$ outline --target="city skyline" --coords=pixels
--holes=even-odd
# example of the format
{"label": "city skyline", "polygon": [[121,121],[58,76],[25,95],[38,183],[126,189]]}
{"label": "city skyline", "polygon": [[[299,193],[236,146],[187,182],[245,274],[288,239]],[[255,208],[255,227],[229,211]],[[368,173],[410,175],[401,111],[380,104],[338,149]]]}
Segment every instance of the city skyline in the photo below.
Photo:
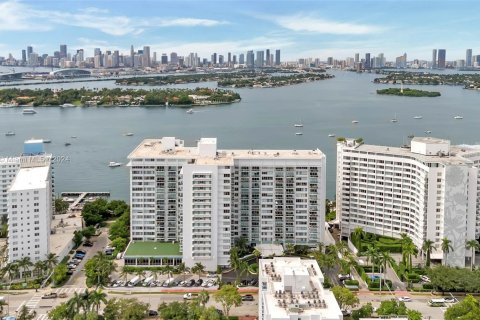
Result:
{"label": "city skyline", "polygon": [[[88,53],[99,47],[126,53],[132,43],[137,47],[150,45],[152,52],[176,52],[183,55],[194,52],[203,57],[209,57],[212,52],[241,52],[278,48],[282,50],[282,60],[295,60],[299,58],[318,57],[324,60],[331,56],[340,59],[351,57],[357,52],[377,54],[382,53],[391,60],[405,52],[412,58],[430,60],[432,48],[446,48],[448,61],[465,59],[465,49],[473,47],[473,52],[478,51],[471,44],[474,35],[473,20],[465,17],[463,8],[471,1],[464,1],[465,5],[445,6],[432,6],[430,1],[415,2],[415,8],[390,2],[369,1],[355,2],[348,1],[323,3],[321,8],[312,8],[312,2],[306,1],[293,4],[287,1],[255,3],[248,1],[231,1],[227,10],[216,2],[146,2],[146,6],[121,1],[105,2],[60,3],[56,1],[38,3],[30,1],[8,1],[0,1],[0,55],[6,56],[10,53],[17,57],[27,45],[32,45],[40,53],[58,51],[58,42],[67,43],[72,50],[83,49]],[[164,15],[155,12],[169,12]],[[424,15],[427,9],[430,15]],[[447,4],[452,1],[441,1]]]}

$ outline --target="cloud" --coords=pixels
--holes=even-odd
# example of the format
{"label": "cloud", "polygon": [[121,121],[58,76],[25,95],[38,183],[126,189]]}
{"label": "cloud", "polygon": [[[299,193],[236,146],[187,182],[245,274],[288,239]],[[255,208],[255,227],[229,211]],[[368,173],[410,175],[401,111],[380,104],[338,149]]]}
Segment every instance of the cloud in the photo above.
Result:
{"label": "cloud", "polygon": [[319,18],[311,14],[298,13],[298,14],[285,16],[259,15],[255,17],[273,22],[283,28],[297,32],[306,32],[324,34],[349,35],[361,35],[381,32],[383,28],[378,26],[345,22],[341,22]]}
{"label": "cloud", "polygon": [[92,7],[86,8],[72,12],[49,10],[42,10],[15,0],[9,0],[4,2],[0,3],[0,31],[47,31],[52,29],[56,25],[63,25],[97,30],[110,35],[117,36],[121,36],[129,34],[138,35],[148,28],[169,27],[212,27],[228,23],[225,21],[215,20],[211,19],[183,18],[176,17],[166,18],[151,17],[147,18],[132,17],[120,15],[112,15],[108,10]]}

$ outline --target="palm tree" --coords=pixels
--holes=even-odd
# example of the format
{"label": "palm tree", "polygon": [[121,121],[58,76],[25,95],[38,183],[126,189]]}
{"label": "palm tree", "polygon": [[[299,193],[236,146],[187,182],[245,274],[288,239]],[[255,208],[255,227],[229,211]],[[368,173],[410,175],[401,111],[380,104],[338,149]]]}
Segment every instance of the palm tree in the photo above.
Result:
{"label": "palm tree", "polygon": [[405,251],[405,247],[409,245],[409,244],[413,242],[411,238],[405,233],[402,233],[400,234],[401,238],[402,256],[402,260],[403,264],[407,267],[408,264],[407,259],[407,254]]}
{"label": "palm tree", "polygon": [[477,240],[476,240],[473,239],[466,242],[466,248],[467,250],[471,250],[471,270],[473,270],[473,267],[475,263],[475,251],[480,249],[480,246]]}
{"label": "palm tree", "polygon": [[347,254],[345,253],[348,252],[348,246],[344,241],[340,241],[336,243],[335,246],[338,252],[339,253],[343,256]]}
{"label": "palm tree", "polygon": [[93,290],[88,297],[89,302],[91,306],[91,311],[95,311],[98,314],[100,306],[102,302],[105,304],[107,303],[107,294],[103,292],[100,290]]}
{"label": "palm tree", "polygon": [[84,303],[82,295],[84,294],[79,294],[76,292],[74,292],[74,294],[72,298],[71,298],[66,302],[69,310],[73,310],[74,312],[74,314],[78,314],[83,307],[83,303]]}
{"label": "palm tree", "polygon": [[197,301],[203,306],[205,306],[208,302],[210,297],[209,296],[208,292],[204,290],[203,290],[198,294]]}
{"label": "palm tree", "polygon": [[422,249],[426,254],[426,266],[428,267],[430,266],[431,254],[431,253],[434,248],[434,243],[432,240],[426,239],[423,244]]}
{"label": "palm tree", "polygon": [[[382,267],[383,271],[383,281],[385,284],[386,276],[387,264],[392,264],[394,261],[394,259],[393,259],[388,251],[382,251],[379,256],[378,259],[379,266]],[[381,292],[382,279],[380,282],[380,290]]]}
{"label": "palm tree", "polygon": [[124,265],[124,268],[123,266],[119,275],[121,279],[122,279],[126,282],[128,278],[128,276],[130,273],[126,267]]}
{"label": "palm tree", "polygon": [[200,280],[201,273],[202,275],[203,271],[204,273],[205,267],[201,262],[197,262],[192,268],[192,272],[196,274],[198,274]]}
{"label": "palm tree", "polygon": [[356,243],[355,244],[359,252],[360,250],[361,252],[361,246],[360,248],[361,242],[361,240],[365,235],[366,234],[362,227],[359,226],[355,228],[352,234],[356,241],[355,241]]}
{"label": "palm tree", "polygon": [[293,255],[295,252],[295,245],[292,243],[287,243],[284,247],[284,254],[288,256],[289,255]]}
{"label": "palm tree", "polygon": [[379,256],[379,252],[377,248],[371,245],[370,245],[367,247],[366,256],[367,263],[368,265],[371,260],[372,266],[372,271],[373,275],[375,273],[374,268]]}
{"label": "palm tree", "polygon": [[12,283],[13,279],[18,275],[19,267],[17,263],[15,262],[10,262],[12,263],[7,263],[2,269],[2,273],[3,275],[7,275],[10,280],[10,283]]}
{"label": "palm tree", "polygon": [[47,268],[49,272],[50,273],[58,263],[58,257],[57,255],[53,253],[49,253],[46,257],[46,260],[45,260]]}
{"label": "palm tree", "polygon": [[34,263],[33,268],[33,273],[34,273],[39,277],[41,277],[43,274],[46,267],[46,261],[38,261]]}
{"label": "palm tree", "polygon": [[184,262],[181,262],[177,267],[177,271],[181,274],[183,275],[183,282],[185,279],[185,273],[186,273],[188,268],[186,267]]}
{"label": "palm tree", "polygon": [[256,248],[255,248],[252,253],[256,258],[257,262],[258,262],[258,261],[262,254],[261,254],[260,250],[259,250]]}
{"label": "palm tree", "polygon": [[20,320],[33,320],[36,316],[36,311],[30,311],[30,309],[25,305],[23,305],[20,309],[17,315],[17,319]]}
{"label": "palm tree", "polygon": [[444,256],[443,260],[443,264],[446,265],[447,265],[447,257],[449,252],[453,250],[453,248],[451,244],[452,241],[446,238],[444,238],[442,239],[441,248]]}
{"label": "palm tree", "polygon": [[409,268],[410,271],[412,268],[412,255],[415,255],[415,257],[417,256],[417,252],[418,252],[417,248],[413,242],[406,242],[402,247],[402,251],[403,255],[405,255],[407,259],[407,265]]}
{"label": "palm tree", "polygon": [[150,274],[153,278],[154,281],[157,281],[158,280],[158,276],[160,272],[156,269],[152,269]]}
{"label": "palm tree", "polygon": [[164,267],[164,271],[167,275],[169,280],[172,276],[172,272],[173,274],[174,269],[171,265],[167,265],[165,266]]}
{"label": "palm tree", "polygon": [[18,264],[19,268],[23,269],[22,276],[24,276],[26,281],[27,276],[27,272],[29,269],[33,264],[31,261],[30,257],[27,256],[22,258],[18,261]]}

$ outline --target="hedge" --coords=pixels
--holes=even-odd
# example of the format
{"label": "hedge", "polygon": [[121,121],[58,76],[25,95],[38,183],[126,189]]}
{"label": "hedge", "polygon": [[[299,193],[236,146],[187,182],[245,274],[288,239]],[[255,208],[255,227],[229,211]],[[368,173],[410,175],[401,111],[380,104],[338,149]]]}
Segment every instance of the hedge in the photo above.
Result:
{"label": "hedge", "polygon": [[359,285],[359,281],[357,280],[345,280],[344,283],[346,285],[354,286],[358,286]]}

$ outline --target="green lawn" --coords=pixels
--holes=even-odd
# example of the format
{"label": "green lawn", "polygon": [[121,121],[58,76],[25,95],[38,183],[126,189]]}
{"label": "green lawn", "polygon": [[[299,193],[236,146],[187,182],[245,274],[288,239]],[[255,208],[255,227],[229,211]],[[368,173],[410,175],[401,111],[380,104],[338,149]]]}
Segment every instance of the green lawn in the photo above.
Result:
{"label": "green lawn", "polygon": [[125,256],[128,257],[140,256],[141,257],[159,257],[178,256],[182,256],[180,249],[180,245],[177,243],[164,243],[151,241],[149,242],[142,242],[138,241],[136,242],[131,242],[126,251]]}

